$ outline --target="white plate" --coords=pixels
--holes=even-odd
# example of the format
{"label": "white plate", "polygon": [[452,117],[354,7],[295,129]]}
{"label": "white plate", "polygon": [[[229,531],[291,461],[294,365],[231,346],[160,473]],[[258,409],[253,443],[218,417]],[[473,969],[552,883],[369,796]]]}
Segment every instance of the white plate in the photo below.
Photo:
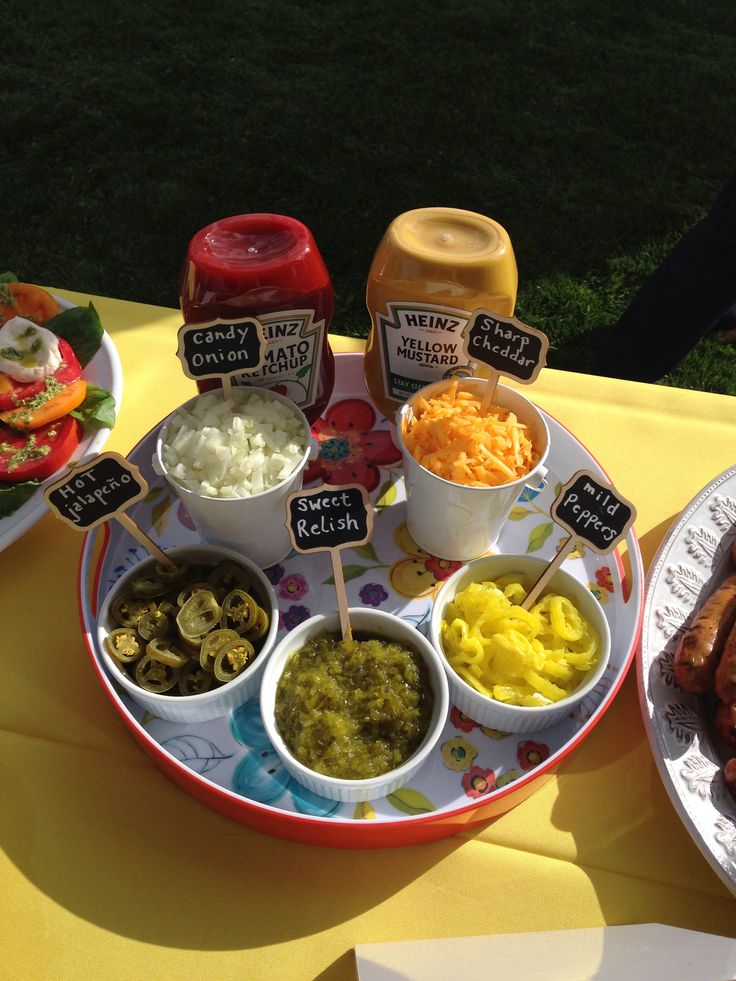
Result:
{"label": "white plate", "polygon": [[736,894],[736,805],[725,787],[721,769],[727,758],[713,727],[713,704],[710,698],[682,693],[674,679],[674,652],[679,638],[692,614],[730,570],[730,546],[736,535],[736,467],[719,475],[688,504],[662,543],[649,572],[638,671],[639,696],[647,732],[658,769],[675,808],[698,847],[729,889]]}
{"label": "white plate", "polygon": [[[122,397],[122,369],[118,353],[108,333],[103,333],[101,347],[84,369],[83,376],[87,381],[109,391],[115,398],[116,415],[119,414]],[[0,551],[10,545],[43,517],[48,510],[43,494],[43,488],[58,479],[63,468],[45,480],[31,498],[12,514],[0,520]],[[85,435],[67,467],[100,453],[109,437],[111,430],[104,426]],[[75,305],[58,295],[54,297],[64,310]]]}
{"label": "white plate", "polygon": [[[88,649],[108,696],[130,729],[172,777],[197,797],[236,819],[271,833],[310,843],[362,847],[408,844],[448,834],[511,808],[540,784],[538,777],[552,771],[593,730],[612,702],[633,659],[641,622],[644,580],[640,554],[633,530],[626,539],[631,572],[626,585],[618,555],[598,556],[588,549],[576,550],[564,567],[589,587],[600,600],[612,634],[611,664],[595,690],[560,723],[532,736],[499,734],[451,710],[440,742],[410,786],[369,805],[346,805],[321,799],[297,786],[280,764],[262,726],[257,698],[224,718],[193,726],[171,724],[146,714],[121,691],[105,669],[96,644],[96,608],[122,573],[145,557],[145,552],[116,521],[112,523],[98,559],[95,547],[100,531],[86,535],[80,568],[80,603]],[[372,459],[385,459],[389,425],[369,403],[363,382],[362,355],[337,355],[335,387],[328,415],[335,425],[319,423],[322,475],[310,472],[310,480],[333,476],[335,484],[363,478],[377,510],[371,543],[341,552],[349,606],[371,606],[396,613],[426,633],[433,599],[442,582],[460,565],[437,559],[419,550],[406,533],[403,470],[398,452],[389,462],[372,464]],[[499,541],[499,549],[508,553],[530,553],[551,559],[566,535],[550,519],[549,509],[559,484],[581,468],[605,475],[591,455],[564,427],[546,415],[551,435],[548,481],[542,493],[523,493]],[[267,572],[279,599],[279,637],[307,616],[336,608],[328,554],[293,554]],[[128,454],[149,481],[149,495],[130,510],[131,517],[164,548],[199,541],[188,517],[151,465],[158,426]]]}

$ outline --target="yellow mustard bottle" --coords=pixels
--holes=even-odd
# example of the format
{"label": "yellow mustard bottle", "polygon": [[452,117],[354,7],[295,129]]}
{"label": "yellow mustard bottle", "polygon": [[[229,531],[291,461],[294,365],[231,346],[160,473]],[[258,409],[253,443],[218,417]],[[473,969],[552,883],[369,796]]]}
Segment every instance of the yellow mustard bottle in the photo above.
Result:
{"label": "yellow mustard bottle", "polygon": [[[514,314],[518,276],[512,244],[506,230],[493,219],[462,209],[434,207],[413,210],[397,216],[388,228],[374,256],[367,281],[366,300],[372,323],[364,361],[365,383],[372,399],[390,421],[398,408],[415,391],[469,364],[463,349],[462,334],[475,309],[486,308],[506,317]],[[477,373],[485,374],[481,365]]]}

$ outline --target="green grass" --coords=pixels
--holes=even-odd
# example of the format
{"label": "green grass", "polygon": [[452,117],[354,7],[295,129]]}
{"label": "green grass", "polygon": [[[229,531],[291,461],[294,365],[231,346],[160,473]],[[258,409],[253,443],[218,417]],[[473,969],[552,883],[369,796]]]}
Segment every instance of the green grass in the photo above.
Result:
{"label": "green grass", "polygon": [[[12,0],[6,6],[0,97],[4,152],[0,157],[0,185],[5,193],[1,265],[32,281],[175,307],[179,269],[190,235],[214,218],[247,211],[277,211],[297,216],[311,226],[332,275],[336,300],[335,331],[364,337],[370,326],[364,304],[365,280],[374,249],[392,217],[415,206],[443,204],[479,211],[501,220],[512,236],[521,275],[517,315],[551,337],[551,366],[587,371],[605,329],[677,238],[705,212],[733,164],[736,8],[730,0],[609,3],[605,0],[469,0],[461,5],[433,0],[287,2],[283,0],[88,4],[75,0],[37,0],[32,6]],[[708,338],[665,381],[670,384],[736,395],[736,350]]]}

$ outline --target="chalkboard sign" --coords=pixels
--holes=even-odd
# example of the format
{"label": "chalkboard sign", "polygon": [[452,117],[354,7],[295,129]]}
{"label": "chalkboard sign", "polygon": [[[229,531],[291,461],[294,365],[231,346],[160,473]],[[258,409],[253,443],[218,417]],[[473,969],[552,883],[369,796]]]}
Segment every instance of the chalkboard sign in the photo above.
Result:
{"label": "chalkboard sign", "polygon": [[614,487],[588,471],[578,471],[561,490],[551,508],[551,516],[577,540],[584,542],[600,555],[611,551],[625,536],[635,520],[636,510],[632,504],[615,491]]}
{"label": "chalkboard sign", "polygon": [[507,318],[488,310],[480,309],[475,311],[464,333],[465,353],[469,359],[485,364],[500,374],[512,377],[525,384],[529,384],[535,380],[544,365],[549,345],[547,336],[542,332],[526,325],[514,317]]}
{"label": "chalkboard sign", "polygon": [[90,463],[71,469],[65,477],[47,488],[44,495],[48,504],[57,517],[80,530],[88,530],[119,514],[133,503],[143,498],[148,491],[148,486],[139,469],[117,453],[110,452],[101,454]]}
{"label": "chalkboard sign", "polygon": [[367,543],[371,537],[373,521],[373,511],[364,486],[356,485],[324,485],[312,490],[295,492],[287,497],[287,511],[286,524],[295,550],[304,553],[319,551],[332,551]]}
{"label": "chalkboard sign", "polygon": [[258,369],[262,364],[265,352],[263,327],[260,321],[254,317],[234,320],[217,320],[202,324],[185,324],[179,329],[177,355],[187,376],[196,380],[215,377],[220,378]]}

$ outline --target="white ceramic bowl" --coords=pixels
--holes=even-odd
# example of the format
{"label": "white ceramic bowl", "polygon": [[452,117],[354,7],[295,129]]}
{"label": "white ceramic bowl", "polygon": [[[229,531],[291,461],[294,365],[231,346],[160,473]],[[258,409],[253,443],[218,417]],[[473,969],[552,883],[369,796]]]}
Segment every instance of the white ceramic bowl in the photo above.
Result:
{"label": "white ceramic bowl", "polygon": [[276,564],[288,555],[293,547],[286,526],[286,498],[292,493],[301,489],[304,471],[312,451],[311,430],[305,415],[290,399],[268,389],[252,386],[233,386],[232,398],[239,403],[252,396],[268,401],[280,403],[289,409],[300,426],[300,438],[304,447],[300,460],[289,475],[278,484],[260,493],[245,497],[229,498],[208,497],[191,491],[169,475],[163,456],[163,449],[178,413],[184,410],[192,410],[196,402],[209,402],[223,397],[221,388],[197,394],[173,412],[163,421],[158,434],[153,464],[155,471],[166,479],[172,490],[182,501],[203,539],[218,546],[234,548],[263,568]]}
{"label": "white ceramic bowl", "polygon": [[472,582],[492,581],[511,572],[519,572],[532,587],[549,563],[542,559],[528,556],[498,554],[478,559],[465,566],[444,582],[434,602],[430,624],[430,635],[433,643],[442,656],[450,687],[450,701],[464,714],[481,725],[507,732],[522,733],[538,731],[558,723],[595,688],[605,671],[610,658],[611,643],[609,627],[601,606],[587,587],[564,570],[558,570],[542,593],[554,592],[574,600],[582,614],[590,623],[600,638],[601,648],[597,663],[574,692],[557,703],[535,707],[512,705],[500,702],[479,692],[458,675],[444,656],[441,634],[441,626],[447,605],[458,593]]}
{"label": "white ceramic bowl", "polygon": [[211,545],[194,545],[169,548],[166,553],[174,560],[214,566],[222,560],[235,561],[249,574],[255,599],[269,613],[270,625],[257,656],[245,670],[231,681],[219,687],[200,694],[184,696],[144,691],[123,672],[105,649],[104,638],[116,625],[112,619],[110,609],[115,598],[125,591],[130,580],[154,568],[155,560],[151,557],[137,564],[121,577],[104,599],[98,618],[98,650],[110,676],[140,705],[153,715],[172,722],[193,723],[202,722],[223,716],[257,694],[268,656],[274,644],[278,628],[277,599],[270,583],[259,567],[236,552]]}
{"label": "white ceramic bowl", "polygon": [[275,701],[277,685],[289,657],[316,636],[325,632],[340,634],[339,614],[317,615],[301,623],[278,644],[268,659],[261,686],[261,713],[267,735],[290,774],[301,784],[313,792],[328,799],[351,803],[378,799],[391,793],[407,783],[421,767],[439,738],[446,721],[449,705],[448,685],[442,661],[438,653],[414,625],[391,614],[367,608],[351,608],[349,614],[352,632],[395,641],[412,647],[422,656],[427,666],[434,695],[434,706],[426,735],[415,753],[402,765],[378,777],[352,780],[326,776],[306,767],[292,755],[282,739],[275,724]]}

